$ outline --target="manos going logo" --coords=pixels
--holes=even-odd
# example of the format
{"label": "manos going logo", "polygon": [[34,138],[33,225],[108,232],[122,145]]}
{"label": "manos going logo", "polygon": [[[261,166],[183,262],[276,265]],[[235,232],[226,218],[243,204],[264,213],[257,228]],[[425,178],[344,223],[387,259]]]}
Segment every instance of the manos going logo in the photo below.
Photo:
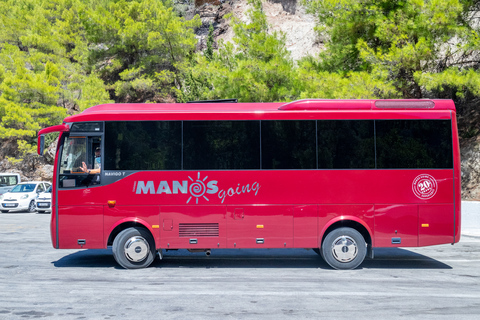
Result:
{"label": "manos going logo", "polygon": [[258,182],[241,186],[237,183],[237,187],[229,188],[225,191],[224,189],[219,190],[218,181],[216,180],[207,181],[208,176],[202,179],[201,178],[200,172],[198,172],[196,181],[188,175],[189,180],[175,181],[177,180],[172,181],[171,184],[167,181],[161,181],[157,184],[153,181],[135,181],[134,183],[133,192],[137,194],[189,194],[190,196],[186,202],[188,205],[194,198],[197,205],[200,198],[210,202],[210,198],[207,196],[216,194],[223,204],[227,196],[230,197],[247,193],[254,192],[255,197],[257,195],[260,188],[260,186]]}

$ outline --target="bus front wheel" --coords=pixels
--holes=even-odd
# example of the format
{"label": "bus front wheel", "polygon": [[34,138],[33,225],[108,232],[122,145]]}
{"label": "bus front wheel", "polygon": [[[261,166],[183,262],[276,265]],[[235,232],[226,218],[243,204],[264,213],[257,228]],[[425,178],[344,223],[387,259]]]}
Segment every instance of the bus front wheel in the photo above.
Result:
{"label": "bus front wheel", "polygon": [[155,259],[155,247],[154,240],[149,231],[143,228],[131,227],[122,231],[115,237],[112,248],[113,256],[119,265],[127,269],[136,269],[148,267]]}
{"label": "bus front wheel", "polygon": [[349,270],[357,268],[365,259],[367,249],[364,237],[355,229],[346,227],[341,227],[330,232],[325,238],[322,244],[321,250],[322,256],[324,259],[332,268],[342,270]]}

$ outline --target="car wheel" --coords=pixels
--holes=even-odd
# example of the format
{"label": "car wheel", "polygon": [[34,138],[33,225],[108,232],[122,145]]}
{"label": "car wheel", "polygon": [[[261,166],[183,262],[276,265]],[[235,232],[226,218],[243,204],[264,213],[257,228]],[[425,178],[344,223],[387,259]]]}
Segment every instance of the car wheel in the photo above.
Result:
{"label": "car wheel", "polygon": [[1,210],[2,213],[8,213],[10,211],[8,210]]}
{"label": "car wheel", "polygon": [[45,213],[45,211],[41,211],[37,210],[37,213],[41,214]]}
{"label": "car wheel", "polygon": [[136,269],[148,267],[155,259],[155,245],[153,237],[148,230],[143,228],[132,227],[124,230],[115,237],[112,248],[113,255],[118,264],[127,269]]}
{"label": "car wheel", "polygon": [[31,213],[35,211],[36,209],[34,200],[32,200],[29,204],[28,208],[28,212]]}

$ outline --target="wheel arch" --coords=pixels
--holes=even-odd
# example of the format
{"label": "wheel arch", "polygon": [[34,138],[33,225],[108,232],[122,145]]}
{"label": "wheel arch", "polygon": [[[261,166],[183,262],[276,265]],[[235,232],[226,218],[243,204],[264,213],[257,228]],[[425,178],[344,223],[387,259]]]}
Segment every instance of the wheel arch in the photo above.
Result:
{"label": "wheel arch", "polygon": [[122,220],[120,221],[110,230],[108,239],[107,240],[107,246],[112,246],[115,238],[119,233],[128,228],[133,227],[137,227],[143,228],[149,231],[151,235],[156,247],[155,238],[153,230],[149,227],[149,224],[142,220],[136,219],[132,219],[134,220]]}
{"label": "wheel arch", "polygon": [[364,237],[365,241],[369,247],[373,247],[373,238],[371,230],[364,222],[354,217],[340,217],[333,220],[322,229],[321,238],[319,242],[319,248],[321,248],[325,238],[331,231],[341,227],[349,227],[357,231]]}

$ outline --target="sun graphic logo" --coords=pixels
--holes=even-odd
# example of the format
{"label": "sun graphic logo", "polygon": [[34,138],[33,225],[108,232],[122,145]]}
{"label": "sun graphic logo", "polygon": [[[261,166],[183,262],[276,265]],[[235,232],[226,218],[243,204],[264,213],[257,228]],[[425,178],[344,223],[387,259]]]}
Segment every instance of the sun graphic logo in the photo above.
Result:
{"label": "sun graphic logo", "polygon": [[412,189],[415,195],[419,198],[423,200],[431,199],[436,193],[438,188],[437,182],[436,182],[435,178],[430,175],[426,174],[421,174],[415,178],[412,185]]}
{"label": "sun graphic logo", "polygon": [[200,198],[204,198],[206,201],[210,201],[205,194],[214,194],[218,192],[218,188],[217,185],[218,181],[214,180],[207,182],[208,176],[202,179],[201,178],[200,171],[197,174],[197,179],[195,180],[189,176],[188,177],[193,183],[189,184],[189,189],[190,196],[186,203],[188,204],[194,197],[197,205]]}

